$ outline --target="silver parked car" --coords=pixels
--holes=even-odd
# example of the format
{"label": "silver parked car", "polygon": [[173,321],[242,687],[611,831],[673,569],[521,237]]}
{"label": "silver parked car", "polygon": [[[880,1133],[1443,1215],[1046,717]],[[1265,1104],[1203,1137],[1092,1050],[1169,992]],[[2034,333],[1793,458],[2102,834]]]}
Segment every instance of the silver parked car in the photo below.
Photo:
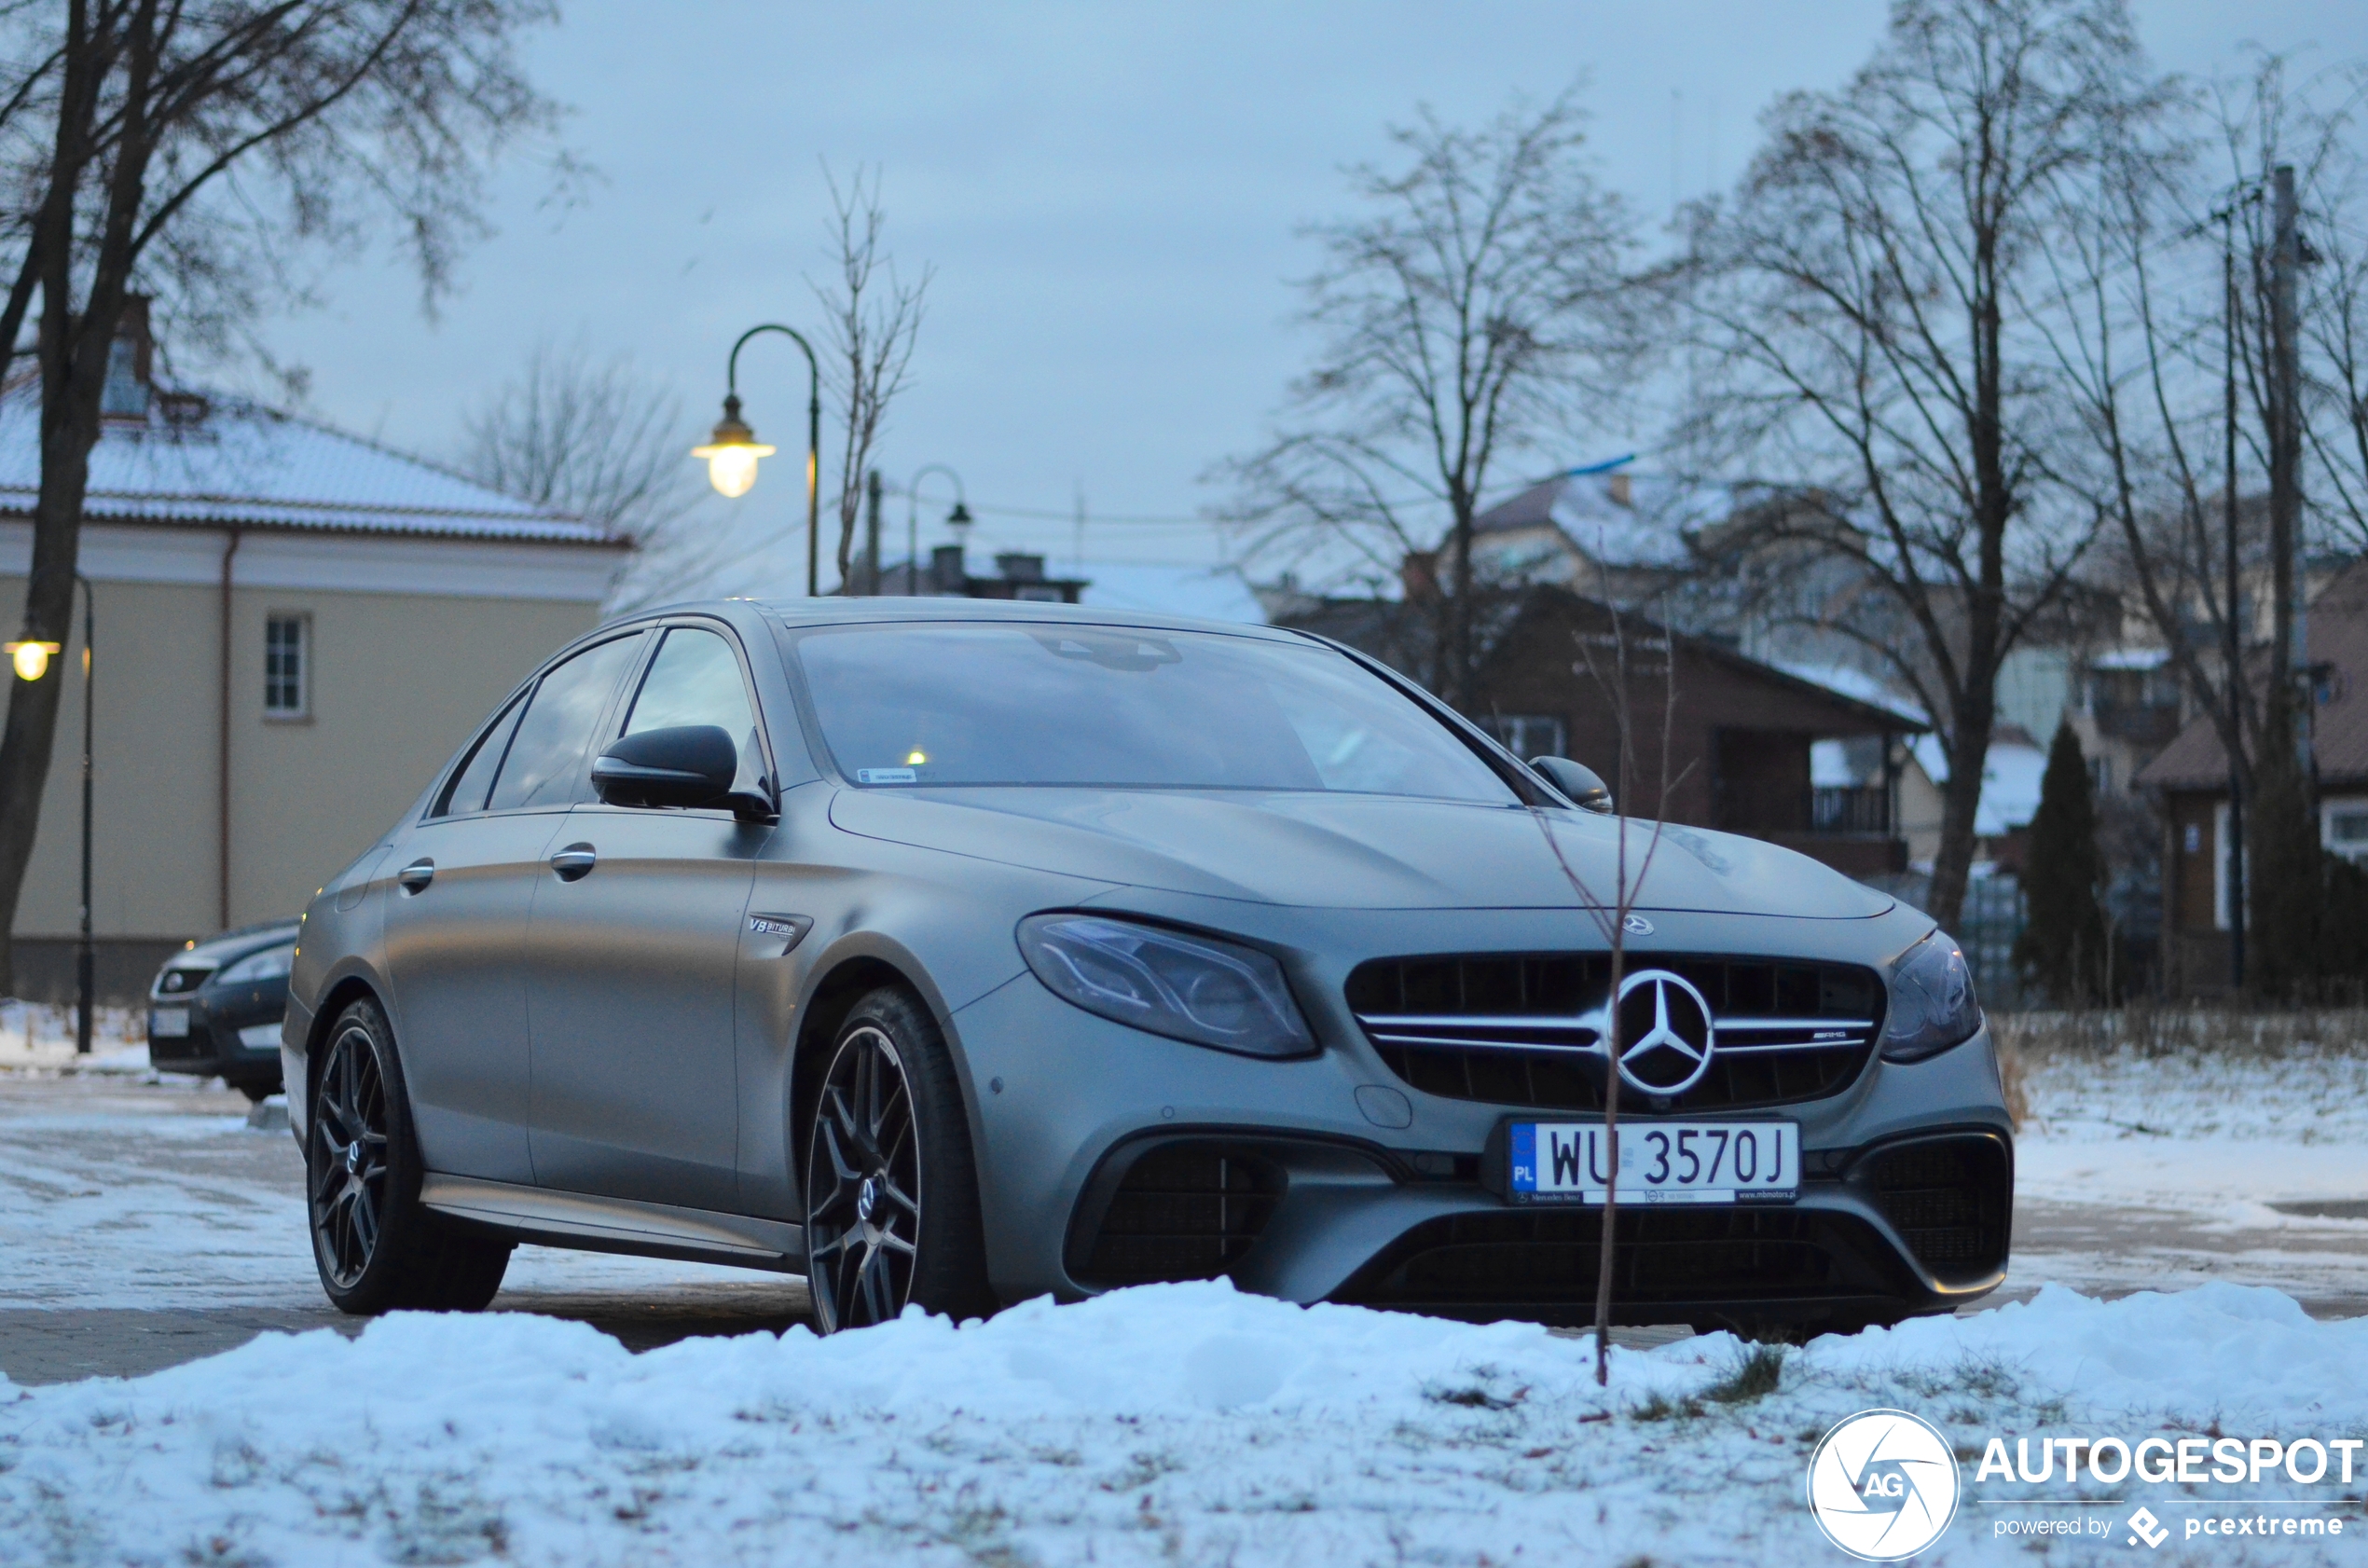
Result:
{"label": "silver parked car", "polygon": [[1653,827],[1580,807],[1592,776],[1554,759],[1529,765],[1382,666],[1297,632],[1033,604],[878,598],[689,606],[608,625],[563,651],[504,703],[388,832],[312,901],[292,976],[282,1050],[323,1285],[347,1311],[484,1305],[517,1241],[715,1260],[807,1275],[825,1327],[877,1323],[908,1304],[969,1315],[1026,1298],[1217,1276],[1276,1297],[1551,1322],[1590,1319],[1611,1150],[1601,1116],[1614,1074],[1622,1085],[1614,1300],[1623,1321],[1847,1326],[1949,1308],[1995,1287],[2007,1261],[2013,1148],[1995,1061],[1961,955],[1929,919],[1785,849],[1718,832],[1666,828],[1632,915],[1618,996],[1599,918],[1623,830],[1636,857]]}

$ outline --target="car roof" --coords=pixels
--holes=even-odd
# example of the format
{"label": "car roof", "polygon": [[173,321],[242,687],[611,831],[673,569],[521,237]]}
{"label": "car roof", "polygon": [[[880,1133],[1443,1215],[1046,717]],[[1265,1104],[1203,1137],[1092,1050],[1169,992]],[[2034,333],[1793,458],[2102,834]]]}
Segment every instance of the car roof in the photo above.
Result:
{"label": "car roof", "polygon": [[736,598],[686,601],[640,611],[626,618],[637,622],[671,614],[706,613],[729,619],[753,609],[788,628],[831,625],[973,623],[978,622],[1048,623],[1148,630],[1194,631],[1249,637],[1294,644],[1310,640],[1291,630],[1256,624],[1094,606],[934,596],[834,597],[772,599]]}

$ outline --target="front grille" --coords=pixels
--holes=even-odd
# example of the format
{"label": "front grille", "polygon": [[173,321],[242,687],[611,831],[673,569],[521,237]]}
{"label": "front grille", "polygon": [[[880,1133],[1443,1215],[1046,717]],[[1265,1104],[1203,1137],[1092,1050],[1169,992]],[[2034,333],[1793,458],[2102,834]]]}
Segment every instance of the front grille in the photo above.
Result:
{"label": "front grille", "polygon": [[[1580,1020],[1600,1007],[1610,988],[1608,954],[1417,956],[1369,961],[1351,973],[1347,1002],[1387,1066],[1411,1087],[1444,1097],[1531,1107],[1601,1112],[1606,1074],[1595,1027]],[[1800,960],[1633,953],[1629,969],[1663,968],[1689,981],[1709,1003],[1716,1023],[1711,1068],[1680,1094],[1646,1096],[1651,1110],[1679,1112],[1760,1107],[1819,1098],[1839,1092],[1863,1071],[1881,1025],[1883,993],[1879,975],[1862,966]]]}
{"label": "front grille", "polygon": [[[1687,1212],[1672,1209],[1623,1210],[1618,1217],[1614,1253],[1613,1300],[1623,1310],[1658,1304],[1769,1301],[1840,1296],[1891,1296],[1898,1287],[1877,1262],[1882,1246],[1865,1221],[1828,1211],[1742,1207]],[[1463,1214],[1426,1221],[1403,1235],[1332,1298],[1356,1304],[1464,1312],[1485,1308],[1553,1316],[1555,1308],[1592,1310],[1601,1245],[1600,1209]]]}
{"label": "front grille", "polygon": [[2003,1265],[2006,1258],[2011,1213],[2011,1176],[2003,1141],[1988,1135],[1963,1135],[1894,1146],[1876,1152],[1865,1162],[1859,1176],[1872,1188],[1875,1203],[1921,1262],[1944,1278],[1987,1275]]}
{"label": "front grille", "polygon": [[1081,1282],[1107,1286],[1209,1279],[1229,1272],[1257,1242],[1281,1197],[1287,1182],[1280,1168],[1253,1150],[1216,1140],[1188,1140],[1159,1146],[1140,1154],[1124,1172],[1079,1263],[1071,1270]]}

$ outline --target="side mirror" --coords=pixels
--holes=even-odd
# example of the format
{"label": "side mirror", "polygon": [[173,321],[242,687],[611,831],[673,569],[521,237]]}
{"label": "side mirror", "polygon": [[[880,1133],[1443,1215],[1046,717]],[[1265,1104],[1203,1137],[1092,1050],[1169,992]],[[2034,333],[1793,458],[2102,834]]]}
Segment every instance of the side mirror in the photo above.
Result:
{"label": "side mirror", "polygon": [[1592,770],[1570,759],[1553,756],[1532,758],[1528,765],[1581,809],[1599,814],[1612,814],[1615,809],[1613,798],[1606,785]]}
{"label": "side mirror", "polygon": [[590,775],[599,801],[613,805],[697,807],[734,805],[732,788],[738,767],[737,750],[728,733],[717,725],[695,725],[644,731],[617,740],[595,760]]}

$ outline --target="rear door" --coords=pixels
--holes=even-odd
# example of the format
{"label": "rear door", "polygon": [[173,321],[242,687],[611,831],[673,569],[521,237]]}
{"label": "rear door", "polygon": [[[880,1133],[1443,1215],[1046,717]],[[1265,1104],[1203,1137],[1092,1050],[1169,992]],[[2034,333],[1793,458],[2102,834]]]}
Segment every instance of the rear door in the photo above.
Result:
{"label": "rear door", "polygon": [[[536,884],[527,968],[532,1056],[532,1155],[541,1184],[571,1191],[720,1211],[737,1208],[737,1098],[734,1040],[734,974],[756,857],[774,831],[723,810],[623,807],[585,802],[573,808]],[[668,625],[630,697],[603,737],[690,724],[718,724],[733,736],[740,756],[737,788],[765,793],[772,771],[738,642],[719,622]]]}
{"label": "rear door", "polygon": [[487,727],[427,818],[395,845],[385,928],[394,1024],[424,1162],[435,1171],[527,1184],[534,1180],[527,1135],[530,1059],[523,958],[532,892],[586,768],[585,751],[646,634],[636,632],[584,649],[553,667]]}

